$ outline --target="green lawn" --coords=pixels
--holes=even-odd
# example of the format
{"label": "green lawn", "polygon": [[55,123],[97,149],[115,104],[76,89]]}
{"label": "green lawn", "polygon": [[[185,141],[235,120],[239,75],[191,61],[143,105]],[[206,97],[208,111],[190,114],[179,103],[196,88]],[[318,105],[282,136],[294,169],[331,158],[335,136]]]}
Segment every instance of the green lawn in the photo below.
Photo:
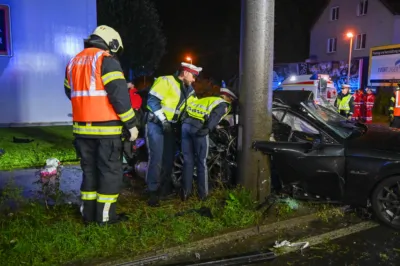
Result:
{"label": "green lawn", "polygon": [[[46,159],[54,157],[62,161],[72,161],[76,160],[76,154],[72,143],[73,139],[72,128],[71,126],[52,126],[49,127],[0,128],[0,149],[4,150],[5,154],[0,157],[0,170],[9,170],[17,168],[36,167],[44,165]],[[34,141],[30,143],[13,143],[13,137],[34,139]]]}
{"label": "green lawn", "polygon": [[[255,209],[255,203],[251,199],[250,194],[241,189],[226,191],[217,191],[205,202],[200,202],[194,199],[183,203],[177,199],[166,202],[159,208],[149,208],[143,199],[136,198],[130,194],[124,194],[119,198],[118,208],[130,215],[130,220],[121,224],[105,227],[91,226],[85,227],[81,222],[78,211],[78,206],[61,205],[48,209],[37,201],[29,202],[18,197],[19,191],[12,186],[0,193],[0,260],[2,266],[27,265],[72,265],[95,265],[99,262],[132,257],[162,248],[184,243],[220,233],[230,229],[246,227],[257,224],[261,213]],[[214,217],[212,219],[195,213],[191,213],[176,217],[176,213],[202,206],[210,208]],[[10,198],[16,200],[20,206],[18,210],[9,210],[6,203]]]}

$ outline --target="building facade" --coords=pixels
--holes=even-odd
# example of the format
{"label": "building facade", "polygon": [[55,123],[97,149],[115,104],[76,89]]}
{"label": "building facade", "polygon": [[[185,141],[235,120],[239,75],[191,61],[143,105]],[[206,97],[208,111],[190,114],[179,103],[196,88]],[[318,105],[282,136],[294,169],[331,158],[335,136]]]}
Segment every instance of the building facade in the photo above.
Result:
{"label": "building facade", "polygon": [[348,32],[353,33],[352,58],[369,57],[369,52],[371,47],[394,44],[400,43],[400,0],[330,0],[325,8],[311,29],[310,46],[310,57],[314,57],[319,61],[338,61],[345,60],[349,57],[350,39],[347,35]]}
{"label": "building facade", "polygon": [[0,0],[0,126],[47,124],[60,124],[71,123],[71,104],[65,95],[63,86],[66,65],[71,58],[83,49],[83,39],[88,37],[97,25],[96,10],[96,0]]}

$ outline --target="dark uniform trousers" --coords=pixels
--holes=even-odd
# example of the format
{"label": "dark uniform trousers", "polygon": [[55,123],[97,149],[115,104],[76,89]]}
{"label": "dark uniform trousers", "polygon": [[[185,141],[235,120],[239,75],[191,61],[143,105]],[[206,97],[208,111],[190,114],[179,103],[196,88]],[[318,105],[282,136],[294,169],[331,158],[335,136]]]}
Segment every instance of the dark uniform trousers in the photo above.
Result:
{"label": "dark uniform trousers", "polygon": [[101,138],[97,139],[83,138],[76,138],[75,144],[79,155],[81,158],[81,167],[83,171],[83,179],[81,187],[82,200],[83,202],[81,209],[82,214],[85,222],[111,222],[117,220],[115,204],[122,186],[122,164],[121,159],[122,145],[122,141],[119,136],[114,138]]}
{"label": "dark uniform trousers", "polygon": [[165,133],[160,123],[156,123],[149,121],[146,125],[146,142],[148,146],[148,169],[146,177],[146,183],[150,192],[155,192],[161,189],[163,194],[171,192],[172,188],[172,175],[176,150],[176,139],[174,130],[169,133]]}
{"label": "dark uniform trousers", "polygon": [[208,177],[207,160],[209,145],[209,136],[195,136],[199,128],[187,123],[182,124],[182,143],[181,147],[183,155],[184,160],[183,165],[183,173],[182,180],[183,188],[186,194],[190,195],[192,191],[192,187],[194,170],[194,166],[196,165],[197,172],[198,192],[201,198],[208,196]]}
{"label": "dark uniform trousers", "polygon": [[400,116],[394,116],[393,121],[391,121],[390,126],[391,127],[396,128],[400,128]]}

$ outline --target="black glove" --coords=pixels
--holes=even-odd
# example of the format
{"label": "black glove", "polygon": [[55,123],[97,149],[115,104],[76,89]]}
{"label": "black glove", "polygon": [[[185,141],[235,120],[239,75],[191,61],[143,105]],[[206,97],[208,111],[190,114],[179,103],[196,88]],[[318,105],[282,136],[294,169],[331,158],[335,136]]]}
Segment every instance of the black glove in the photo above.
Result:
{"label": "black glove", "polygon": [[202,137],[208,135],[210,131],[208,128],[203,128],[199,129],[196,133],[196,136]]}
{"label": "black glove", "polygon": [[165,119],[162,123],[162,127],[164,132],[166,133],[170,133],[172,131],[172,127],[170,122],[166,120]]}

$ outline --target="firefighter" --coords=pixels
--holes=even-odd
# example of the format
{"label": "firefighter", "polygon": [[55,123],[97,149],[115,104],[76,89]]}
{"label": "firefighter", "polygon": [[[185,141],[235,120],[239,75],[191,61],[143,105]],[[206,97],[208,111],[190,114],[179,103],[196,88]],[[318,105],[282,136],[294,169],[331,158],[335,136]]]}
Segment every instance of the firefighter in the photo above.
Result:
{"label": "firefighter", "polygon": [[394,90],[394,95],[391,97],[390,102],[389,110],[390,118],[390,127],[399,128],[400,128],[400,82]]}
{"label": "firefighter", "polygon": [[71,59],[66,68],[66,75],[64,83],[65,91],[72,104],[73,128],[77,150],[81,158],[81,165],[83,173],[83,178],[81,186],[81,197],[82,201],[81,212],[85,223],[96,222],[100,225],[111,224],[127,219],[126,215],[116,215],[116,203],[122,184],[122,164],[121,160],[122,146],[121,134],[123,126],[129,129],[131,141],[137,138],[136,118],[129,99],[127,84],[117,57],[122,53],[123,45],[119,33],[107,26],[98,26],[85,42],[84,50]]}
{"label": "firefighter", "polygon": [[343,84],[341,93],[339,93],[337,97],[334,105],[338,108],[338,112],[342,115],[349,119],[352,117],[354,109],[354,104],[352,95],[349,92],[350,86],[346,84]]}
{"label": "firefighter", "polygon": [[182,140],[181,147],[183,155],[182,186],[180,193],[181,200],[186,201],[192,192],[192,185],[194,166],[196,166],[197,171],[198,193],[200,200],[206,200],[208,193],[208,177],[207,160],[209,144],[209,134],[230,111],[232,101],[236,99],[235,94],[228,89],[222,87],[220,90],[221,97],[210,96],[199,99],[195,99],[188,101],[188,105],[186,110],[187,116],[183,122],[182,129]]}
{"label": "firefighter", "polygon": [[353,99],[354,105],[354,110],[353,119],[357,121],[361,121],[363,119],[364,115],[364,104],[365,96],[362,89],[360,87],[354,95],[354,101]]}
{"label": "firefighter", "polygon": [[375,100],[375,96],[372,92],[371,88],[366,87],[365,107],[365,120],[367,124],[372,123],[373,117],[373,113],[372,115]]}
{"label": "firefighter", "polygon": [[177,123],[180,122],[182,113],[186,107],[186,101],[195,93],[191,85],[202,70],[202,68],[191,64],[181,63],[181,68],[176,75],[158,77],[150,90],[147,102],[148,114],[146,126],[146,140],[148,147],[149,160],[148,161],[148,169],[146,177],[146,181],[150,197],[148,202],[148,206],[159,207],[159,197],[169,195],[172,191],[172,172],[176,149],[176,145],[175,131],[177,128]]}

